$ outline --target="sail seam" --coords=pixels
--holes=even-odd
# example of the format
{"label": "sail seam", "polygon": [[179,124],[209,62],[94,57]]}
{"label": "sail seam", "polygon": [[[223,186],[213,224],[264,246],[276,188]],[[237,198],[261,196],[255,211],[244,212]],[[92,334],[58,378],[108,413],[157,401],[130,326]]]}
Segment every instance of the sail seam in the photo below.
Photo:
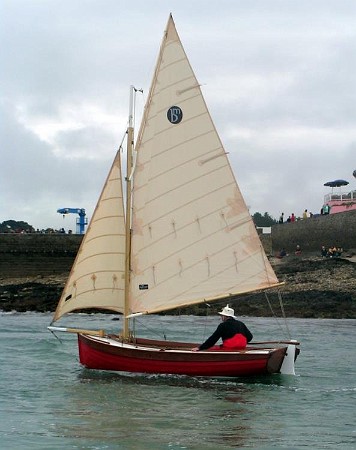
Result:
{"label": "sail seam", "polygon": [[126,236],[122,233],[117,233],[115,234],[104,234],[99,236],[93,237],[89,239],[86,241],[87,243],[90,242],[95,241],[95,240],[114,236],[117,237],[122,237]]}
{"label": "sail seam", "polygon": [[[245,293],[274,287],[280,285],[280,283],[269,284],[265,282],[256,287],[255,283],[249,288],[245,288],[242,292],[241,290],[237,290],[239,285],[248,284],[249,280],[253,279],[252,275],[241,280],[240,279],[238,284],[232,285],[221,293],[213,295],[212,299],[216,298],[217,299],[235,295],[239,295]],[[170,309],[180,305],[182,306],[181,301],[174,306],[171,305],[172,300],[174,300],[179,297],[182,298],[186,292],[192,291],[198,286],[201,288],[205,283],[206,281],[211,282],[211,278],[215,278],[223,273],[221,272],[210,278],[193,285],[190,285],[186,290],[180,291],[178,295],[170,296],[165,296],[166,301],[170,302]],[[176,275],[170,277],[164,281],[156,284],[156,286],[164,285],[168,281],[176,276]],[[139,300],[144,296],[137,295],[137,300]],[[205,300],[209,300],[211,299],[205,296]],[[188,302],[188,296],[187,299]]]}
{"label": "sail seam", "polygon": [[[174,258],[174,256],[184,253],[185,250],[190,249],[193,245],[197,245],[205,241],[221,231],[221,228],[219,228],[192,243],[189,243],[185,246],[180,248],[180,250],[172,253],[157,261],[155,261],[155,265],[162,264],[166,261]],[[223,247],[217,252],[210,254],[210,257],[215,256],[225,251],[231,247],[231,241],[224,247]],[[186,268],[186,270],[191,268],[195,266],[205,258],[202,258]],[[247,259],[240,260],[240,262],[254,257],[254,254],[249,254]],[[146,251],[151,246],[149,245],[142,248],[142,251]],[[151,266],[147,266],[141,269],[142,272],[144,272]],[[242,222],[242,226],[248,223],[247,219],[246,221]],[[255,254],[259,254],[256,249]],[[265,264],[263,268],[265,272]],[[235,263],[230,266],[233,267]],[[159,239],[162,240],[162,237]],[[235,242],[238,244],[238,241]]]}
{"label": "sail seam", "polygon": [[[208,172],[204,172],[204,173],[192,179],[188,182],[184,182],[164,192],[157,195],[153,198],[146,200],[146,205],[153,203],[159,198],[163,195],[168,195],[166,194],[172,193],[176,191],[178,192],[181,188],[186,188],[190,184],[194,184],[199,180],[203,180],[204,178],[209,177],[213,174],[218,172],[218,171],[222,170],[226,167],[223,163],[219,166]],[[184,166],[187,164],[182,163],[184,164],[178,165],[174,168],[167,170],[156,175],[156,183],[159,177],[163,177],[167,176],[170,172],[174,172],[178,168],[184,170]],[[224,185],[223,187],[231,185],[236,185],[233,180],[229,183]],[[204,195],[205,197],[209,195],[216,190],[211,190]],[[139,212],[143,207],[136,210]],[[138,188],[136,192],[140,192]],[[200,163],[196,160],[197,164]],[[220,191],[221,187],[218,188]],[[201,198],[201,196],[196,198]],[[189,161],[189,163],[193,161]]]}
{"label": "sail seam", "polygon": [[[171,209],[167,211],[162,215],[158,216],[151,220],[149,224],[142,226],[145,227],[150,226],[152,232],[152,225],[157,222],[159,222],[163,218],[168,215],[176,213],[190,205],[195,204],[199,204],[200,201],[209,195],[214,194],[229,188],[230,187],[235,187],[235,183],[231,182],[222,186],[217,189],[215,189],[207,194],[196,197],[189,202],[186,202],[181,205]],[[160,196],[155,197],[155,199],[149,200],[145,206],[136,210],[135,215],[137,217],[139,217],[139,213],[147,208],[150,204],[154,204],[154,203]],[[210,211],[202,217],[208,217],[222,209],[220,208]],[[193,222],[189,222],[186,226],[187,226]]]}
{"label": "sail seam", "polygon": [[[102,253],[93,255],[83,258],[83,260],[79,262],[78,262],[77,266],[80,267],[83,263],[88,261],[92,259],[99,258],[104,255],[105,255],[117,256],[123,258],[125,257],[125,253],[123,252],[118,252],[114,253]],[[115,268],[113,269],[109,269],[101,271],[104,272],[120,272],[124,273],[124,270],[121,269],[121,270]],[[93,273],[91,272],[87,272],[87,274]]]}
{"label": "sail seam", "polygon": [[162,307],[157,307],[148,311],[146,309],[145,312],[147,314],[153,314],[161,312],[175,309],[178,307],[182,308],[202,303],[217,301],[229,298],[230,299],[234,297],[239,297],[243,295],[247,294],[251,292],[257,292],[262,291],[266,289],[272,289],[284,285],[284,282],[279,282],[272,285],[262,287],[256,290],[256,288],[251,288],[241,291],[227,293],[223,293],[220,295],[215,295],[211,297],[207,296],[201,297],[197,299],[192,300],[188,298],[179,302],[179,303],[169,305],[168,309],[166,306]]}
{"label": "sail seam", "polygon": [[[196,82],[196,85],[193,87],[200,87],[194,75],[189,75],[189,76],[176,82],[169,84],[167,84],[164,88],[158,89],[153,93],[152,97],[153,99],[159,94],[160,94],[165,91],[172,88],[173,87],[178,85],[183,84],[188,81],[192,80]],[[190,87],[189,90],[191,89]],[[194,97],[197,95],[193,96]]]}
{"label": "sail seam", "polygon": [[[159,177],[163,176],[168,173],[174,171],[187,165],[188,164],[196,162],[199,166],[201,159],[199,158],[203,158],[203,154],[199,154],[193,157],[195,158],[188,159],[179,164],[176,165],[170,169],[159,173],[155,174],[155,180]],[[179,144],[166,149],[158,154],[154,155],[151,160],[153,160],[163,155],[168,152],[179,149],[179,147],[183,146],[193,141],[195,139],[190,139]],[[205,152],[204,155],[212,153],[223,149],[220,145]],[[135,191],[138,192],[142,187],[135,188]],[[226,153],[221,154],[226,156]],[[206,135],[210,133],[209,131]]]}
{"label": "sail seam", "polygon": [[[116,273],[121,274],[124,272],[117,270],[100,270],[102,271],[97,271],[90,273],[77,277],[73,283],[72,284],[73,287],[77,287],[77,285],[78,281],[82,280],[88,277],[90,278],[90,275],[99,274],[108,274],[112,273],[114,274]],[[88,290],[86,291],[81,291],[80,295],[81,295],[85,292],[89,292],[92,290]],[[122,288],[118,288],[119,290],[123,290],[124,288],[123,286]],[[103,289],[107,289],[105,288],[100,288]]]}
{"label": "sail seam", "polygon": [[[217,234],[215,233],[222,231],[220,230],[227,229],[232,230],[247,224],[252,221],[251,220],[250,216],[243,216],[236,222],[232,225],[230,225],[224,220],[225,225],[216,229],[212,234]],[[157,241],[161,241],[169,237],[172,233],[170,232],[160,236],[151,243],[142,248],[147,249],[152,245],[154,245]],[[209,213],[199,217],[199,228],[201,233],[200,224],[201,221],[210,217],[217,213],[220,210],[218,209],[214,210],[209,212]],[[176,233],[188,228],[192,226],[198,219],[195,219],[175,229]],[[152,223],[150,223],[150,227],[152,231]],[[209,238],[209,235],[205,236]],[[186,247],[190,247],[190,244]],[[185,206],[187,205],[189,204],[185,204]]]}
{"label": "sail seam", "polygon": [[[186,57],[187,56],[183,55],[183,58],[178,58],[168,63],[164,63],[160,68],[160,73],[161,73],[166,70],[173,67],[174,65],[179,64],[186,61]],[[192,77],[196,78],[193,72],[191,77]],[[171,45],[170,43],[169,45]],[[164,58],[163,59],[164,61]],[[183,80],[184,82],[184,79]]]}

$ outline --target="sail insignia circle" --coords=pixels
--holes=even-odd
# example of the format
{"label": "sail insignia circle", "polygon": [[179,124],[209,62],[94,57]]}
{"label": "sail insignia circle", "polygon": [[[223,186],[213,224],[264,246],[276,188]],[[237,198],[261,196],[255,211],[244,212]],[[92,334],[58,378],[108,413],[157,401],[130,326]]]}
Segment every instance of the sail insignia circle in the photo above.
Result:
{"label": "sail insignia circle", "polygon": [[168,109],[167,113],[167,117],[170,123],[175,124],[177,124],[181,122],[183,117],[183,112],[181,108],[177,106],[172,106]]}

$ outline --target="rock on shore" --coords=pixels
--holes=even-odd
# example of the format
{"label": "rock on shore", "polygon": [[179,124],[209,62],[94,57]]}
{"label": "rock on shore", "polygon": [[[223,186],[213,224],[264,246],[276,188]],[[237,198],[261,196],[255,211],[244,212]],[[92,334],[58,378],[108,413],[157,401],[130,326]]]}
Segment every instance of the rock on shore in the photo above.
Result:
{"label": "rock on shore", "polygon": [[[313,318],[347,318],[352,319],[356,318],[356,264],[353,258],[323,258],[316,256],[289,256],[282,259],[272,258],[271,263],[279,279],[286,283],[279,289],[282,295],[285,314],[288,317]],[[264,293],[246,296],[248,307],[244,307],[244,302],[238,301],[237,307],[240,314],[259,316],[271,316],[270,309]],[[280,311],[279,300],[276,289],[272,289],[268,294],[273,310]]]}
{"label": "rock on shore", "polygon": [[[284,281],[285,285],[280,288],[283,301],[285,316],[290,317],[315,318],[356,318],[356,264],[353,258],[336,258],[328,259],[315,256],[289,256],[283,259],[271,258],[271,262],[280,281]],[[27,311],[48,312],[54,311],[68,274],[64,273],[60,276],[53,276],[17,278],[0,278],[0,310],[7,312],[12,311],[23,312]],[[269,303],[264,293],[257,293],[231,298],[228,301],[235,309],[239,316],[253,316],[268,317],[274,315],[281,317],[279,296],[275,288],[268,292]],[[206,314],[206,305],[201,305],[183,309],[179,313],[196,314]],[[210,313],[216,313],[227,300],[211,304]]]}

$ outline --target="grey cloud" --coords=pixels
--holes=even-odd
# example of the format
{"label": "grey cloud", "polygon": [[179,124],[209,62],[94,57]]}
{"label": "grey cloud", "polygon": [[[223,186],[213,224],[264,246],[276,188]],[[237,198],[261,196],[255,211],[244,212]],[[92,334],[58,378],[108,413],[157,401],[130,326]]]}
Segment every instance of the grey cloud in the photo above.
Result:
{"label": "grey cloud", "polygon": [[116,124],[93,120],[74,129],[63,129],[54,136],[51,143],[42,141],[29,125],[44,119],[58,124],[67,110],[76,110],[75,119],[89,104],[113,117],[127,114],[129,84],[137,84],[147,92],[168,14],[172,11],[184,45],[207,99],[208,106],[230,157],[241,188],[252,211],[269,212],[277,218],[280,212],[300,214],[306,208],[318,212],[327,189],[322,184],[330,178],[347,178],[353,188],[356,181],[352,177],[355,160],[356,133],[354,68],[355,64],[356,2],[347,0],[325,0],[290,2],[284,0],[244,2],[221,0],[217,2],[196,1],[139,0],[132,4],[129,0],[37,2],[3,0],[0,36],[3,65],[1,75],[1,150],[0,187],[2,194],[0,221],[15,217],[32,223],[36,227],[61,225],[55,208],[70,206],[92,210],[123,132]]}

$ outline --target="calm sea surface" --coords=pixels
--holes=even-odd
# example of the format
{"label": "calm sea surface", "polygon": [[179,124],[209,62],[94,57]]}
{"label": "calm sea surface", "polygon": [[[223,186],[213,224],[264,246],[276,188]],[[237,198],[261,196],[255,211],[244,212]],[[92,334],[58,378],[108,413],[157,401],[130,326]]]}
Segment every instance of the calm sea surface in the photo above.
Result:
{"label": "calm sea surface", "polygon": [[[203,379],[173,376],[120,375],[116,373],[96,372],[83,369],[78,363],[76,335],[60,334],[61,342],[45,329],[52,317],[47,314],[30,313],[22,314],[0,314],[0,449],[16,450],[45,449],[233,449],[237,448],[276,449],[356,449],[356,320],[317,320],[289,319],[288,324],[292,337],[301,340],[301,353],[297,362],[297,377],[277,375],[250,379]],[[141,319],[146,336],[159,337],[151,331],[156,328],[170,339],[181,339],[200,342],[211,333],[219,322],[218,317],[196,318],[191,316],[165,317],[152,316]],[[64,324],[91,328],[100,327],[113,332],[120,324],[109,315],[71,315]],[[284,337],[274,319],[244,318],[245,322],[255,335],[255,340]]]}

